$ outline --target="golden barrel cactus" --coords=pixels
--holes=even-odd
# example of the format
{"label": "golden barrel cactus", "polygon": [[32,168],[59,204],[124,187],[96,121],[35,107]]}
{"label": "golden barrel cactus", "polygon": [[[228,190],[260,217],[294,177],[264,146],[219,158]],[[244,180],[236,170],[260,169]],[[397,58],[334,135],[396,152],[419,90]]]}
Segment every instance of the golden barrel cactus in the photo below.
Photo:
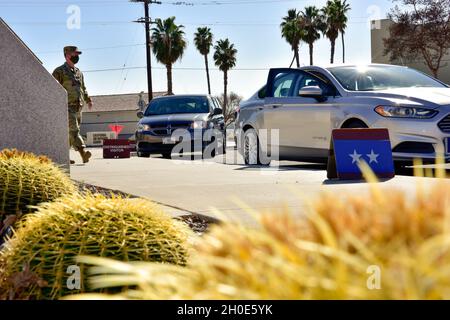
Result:
{"label": "golden barrel cactus", "polygon": [[[188,228],[180,222],[176,221],[161,211],[160,207],[149,201],[141,199],[129,199],[114,197],[110,199],[100,195],[88,195],[83,198],[79,195],[63,198],[55,202],[42,204],[35,213],[22,220],[17,231],[0,252],[0,298],[15,299],[57,299],[65,295],[90,291],[84,281],[86,268],[81,264],[77,264],[74,258],[79,255],[87,255],[113,258],[124,261],[148,261],[181,265],[185,265],[188,251],[187,246]],[[78,279],[79,287],[75,286]]]}
{"label": "golden barrel cactus", "polygon": [[33,210],[30,206],[36,205],[42,202],[52,201],[63,196],[72,194],[76,192],[76,188],[66,173],[45,156],[36,156],[30,153],[6,149],[0,152],[0,223],[3,221],[6,215],[27,214]]}
{"label": "golden barrel cactus", "polygon": [[260,227],[256,229],[225,223],[213,227],[196,246],[188,267],[162,266],[150,263],[133,265],[98,258],[80,257],[80,261],[94,265],[92,283],[98,287],[107,286],[121,278],[127,286],[138,286],[138,290],[126,290],[120,295],[84,295],[76,298],[185,299],[365,299],[450,299],[450,183],[444,180],[434,183],[418,180],[418,193],[414,196],[404,191],[386,190],[374,185],[370,194],[338,196],[334,193],[322,195],[304,214],[303,219],[289,212],[265,214],[259,217]]}

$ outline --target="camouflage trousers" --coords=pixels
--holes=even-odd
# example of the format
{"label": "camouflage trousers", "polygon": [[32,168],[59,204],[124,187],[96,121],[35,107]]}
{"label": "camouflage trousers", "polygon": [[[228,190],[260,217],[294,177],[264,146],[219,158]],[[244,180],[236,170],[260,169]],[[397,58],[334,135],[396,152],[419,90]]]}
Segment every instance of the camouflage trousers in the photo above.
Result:
{"label": "camouflage trousers", "polygon": [[81,117],[81,111],[76,111],[72,109],[72,111],[69,107],[69,113],[68,111],[69,119],[69,138],[70,146],[74,148],[77,151],[81,150],[80,149],[85,147],[85,144],[82,137],[80,133]]}

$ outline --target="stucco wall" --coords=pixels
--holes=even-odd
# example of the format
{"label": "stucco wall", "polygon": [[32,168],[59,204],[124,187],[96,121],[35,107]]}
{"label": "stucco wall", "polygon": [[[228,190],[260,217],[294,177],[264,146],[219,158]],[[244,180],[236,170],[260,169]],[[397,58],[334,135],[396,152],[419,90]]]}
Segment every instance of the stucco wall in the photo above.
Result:
{"label": "stucco wall", "polygon": [[67,105],[67,93],[45,69],[42,64],[26,46],[11,30],[4,21],[0,19],[0,149],[13,148],[46,155],[54,161],[69,168],[68,122]]}

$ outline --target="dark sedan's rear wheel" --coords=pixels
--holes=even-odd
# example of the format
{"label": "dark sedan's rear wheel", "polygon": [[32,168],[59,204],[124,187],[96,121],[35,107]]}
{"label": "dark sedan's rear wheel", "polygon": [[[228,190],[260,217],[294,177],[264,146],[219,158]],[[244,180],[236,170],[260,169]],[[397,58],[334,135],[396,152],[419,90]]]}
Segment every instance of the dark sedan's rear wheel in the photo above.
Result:
{"label": "dark sedan's rear wheel", "polygon": [[171,152],[164,152],[163,154],[162,152],[162,157],[165,159],[171,159]]}

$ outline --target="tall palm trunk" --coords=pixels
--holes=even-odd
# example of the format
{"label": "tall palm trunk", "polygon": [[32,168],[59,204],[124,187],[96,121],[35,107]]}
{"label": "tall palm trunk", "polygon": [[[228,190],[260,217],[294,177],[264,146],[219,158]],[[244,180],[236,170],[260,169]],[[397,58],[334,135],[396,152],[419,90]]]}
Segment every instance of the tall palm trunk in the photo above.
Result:
{"label": "tall palm trunk", "polygon": [[297,45],[294,50],[295,50],[295,56],[296,60],[297,68],[300,68],[300,63],[299,52],[299,48]]}
{"label": "tall palm trunk", "polygon": [[296,58],[296,54],[294,52],[293,58],[289,66],[289,68],[291,68]]}
{"label": "tall palm trunk", "polygon": [[309,44],[309,48],[310,62],[311,67],[313,64],[313,58],[314,46],[312,42],[310,43]]}
{"label": "tall palm trunk", "polygon": [[204,55],[206,71],[207,79],[208,90],[208,94],[211,94],[210,80],[209,69],[208,61],[208,57],[206,54]]}
{"label": "tall palm trunk", "polygon": [[223,113],[224,115],[227,114],[228,94],[227,96],[228,77],[228,71],[224,71],[224,98]]}
{"label": "tall palm trunk", "polygon": [[167,93],[169,95],[173,95],[172,84],[172,64],[168,64],[166,65],[167,73],[167,88],[168,86]]}
{"label": "tall palm trunk", "polygon": [[331,64],[334,64],[335,48],[335,40],[331,40],[331,58],[330,60]]}
{"label": "tall palm trunk", "polygon": [[345,43],[344,36],[344,32],[341,32],[342,45],[343,55],[343,63],[345,63]]}

